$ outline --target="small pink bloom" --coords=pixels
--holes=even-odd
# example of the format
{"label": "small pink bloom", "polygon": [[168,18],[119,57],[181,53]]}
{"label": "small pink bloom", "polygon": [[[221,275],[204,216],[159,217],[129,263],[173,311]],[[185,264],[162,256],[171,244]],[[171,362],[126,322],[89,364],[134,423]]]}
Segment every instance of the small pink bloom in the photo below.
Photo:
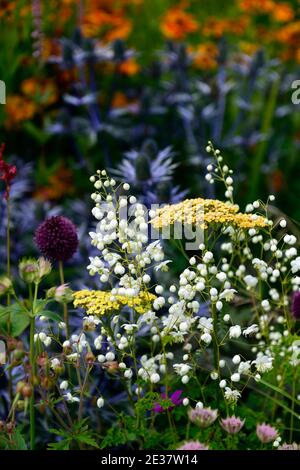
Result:
{"label": "small pink bloom", "polygon": [[208,447],[198,441],[191,441],[187,442],[178,448],[177,450],[189,450],[193,451],[198,450],[208,450]]}
{"label": "small pink bloom", "polygon": [[242,420],[238,417],[232,416],[221,420],[221,425],[224,430],[230,434],[235,434],[239,432],[242,428],[244,424],[245,420]]}
{"label": "small pink bloom", "polygon": [[270,425],[263,423],[261,424],[257,424],[256,431],[257,436],[262,443],[268,443],[274,441],[278,436],[278,432],[275,428]]}
{"label": "small pink bloom", "polygon": [[218,415],[218,410],[214,410],[210,408],[197,408],[193,409],[190,409],[188,414],[191,422],[202,428],[204,428],[208,427],[217,419]]}
{"label": "small pink bloom", "polygon": [[296,451],[300,450],[300,444],[299,446],[296,442],[290,444],[284,443],[278,447],[278,450],[285,450]]}

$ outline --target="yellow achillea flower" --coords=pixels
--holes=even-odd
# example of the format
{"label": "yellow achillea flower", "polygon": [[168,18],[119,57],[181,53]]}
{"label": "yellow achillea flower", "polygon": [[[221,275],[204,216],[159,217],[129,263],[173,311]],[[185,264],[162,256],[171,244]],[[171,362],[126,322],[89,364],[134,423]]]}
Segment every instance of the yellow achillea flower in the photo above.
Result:
{"label": "yellow achillea flower", "polygon": [[110,291],[81,290],[74,293],[74,307],[81,307],[85,309],[87,314],[100,316],[119,310],[124,306],[132,307],[137,313],[142,314],[151,309],[152,302],[155,300],[156,296],[146,291],[141,291],[138,296],[131,297],[120,295],[112,295]]}
{"label": "yellow achillea flower", "polygon": [[195,199],[188,199],[175,205],[167,205],[157,211],[157,215],[153,218],[151,222],[154,228],[158,229],[172,225],[177,222],[182,224],[199,225],[200,228],[207,229],[210,224],[216,223],[236,226],[243,229],[254,228],[262,228],[268,225],[264,217],[253,214],[248,214],[240,213],[238,206],[231,203],[208,199],[197,198]]}

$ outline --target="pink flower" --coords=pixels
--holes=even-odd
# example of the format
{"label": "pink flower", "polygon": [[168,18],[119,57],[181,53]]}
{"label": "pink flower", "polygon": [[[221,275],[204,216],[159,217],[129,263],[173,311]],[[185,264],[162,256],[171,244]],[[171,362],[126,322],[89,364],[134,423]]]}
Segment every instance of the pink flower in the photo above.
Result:
{"label": "pink flower", "polygon": [[280,446],[279,445],[278,450],[288,450],[295,451],[300,450],[300,445],[298,445],[298,444],[294,442],[295,443],[290,444],[284,443]]}
{"label": "pink flower", "polygon": [[221,423],[220,423],[223,429],[230,434],[235,434],[239,432],[242,428],[244,424],[245,420],[242,420],[238,417],[232,416],[221,420]]}
{"label": "pink flower", "polygon": [[190,421],[195,424],[202,428],[205,428],[210,426],[217,418],[218,414],[218,410],[213,410],[210,408],[197,408],[193,409],[190,409],[188,414],[189,416]]}
{"label": "pink flower", "polygon": [[278,432],[275,428],[270,425],[263,423],[261,424],[257,424],[256,431],[257,436],[262,443],[268,443],[274,441],[278,436]]}
{"label": "pink flower", "polygon": [[190,451],[199,450],[208,450],[208,447],[198,441],[191,441],[187,442],[178,448],[177,450],[192,450]]}

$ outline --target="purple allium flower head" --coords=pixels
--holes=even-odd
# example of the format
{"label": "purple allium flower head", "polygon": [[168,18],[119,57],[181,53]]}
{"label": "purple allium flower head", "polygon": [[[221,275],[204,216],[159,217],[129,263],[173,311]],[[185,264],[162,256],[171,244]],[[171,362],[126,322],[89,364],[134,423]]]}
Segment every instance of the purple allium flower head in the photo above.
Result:
{"label": "purple allium flower head", "polygon": [[278,450],[288,450],[295,451],[300,450],[300,444],[299,446],[296,442],[290,444],[284,443],[280,446],[279,445]]}
{"label": "purple allium flower head", "polygon": [[178,448],[177,450],[192,450],[190,451],[199,450],[208,450],[208,447],[198,441],[191,441],[187,442]]}
{"label": "purple allium flower head", "polygon": [[210,408],[196,408],[194,409],[190,409],[188,413],[190,421],[195,424],[202,428],[205,428],[210,426],[217,418],[218,414],[218,410],[213,410]]}
{"label": "purple allium flower head", "polygon": [[76,251],[78,246],[78,238],[76,228],[72,222],[69,219],[62,216],[55,216],[47,219],[41,224],[40,224],[35,233],[35,241],[39,249],[44,256],[52,260],[62,261],[66,261],[70,259]]}
{"label": "purple allium flower head", "polygon": [[238,417],[232,416],[221,420],[221,425],[224,430],[230,434],[235,434],[239,432],[242,428],[244,424],[245,420],[242,420]]}
{"label": "purple allium flower head", "polygon": [[292,314],[295,320],[300,320],[300,292],[296,292],[293,297],[292,304]]}
{"label": "purple allium flower head", "polygon": [[[183,399],[181,398],[180,398],[182,394],[182,390],[176,390],[169,398],[173,404],[173,406],[169,406],[168,411],[172,410],[175,406],[178,406],[182,404]],[[156,403],[153,408],[153,411],[157,413],[161,413],[167,410],[164,408],[158,403]],[[162,393],[161,396],[164,400],[165,399],[167,398],[166,393]]]}
{"label": "purple allium flower head", "polygon": [[257,424],[256,431],[257,436],[262,443],[268,443],[274,441],[278,436],[278,432],[273,426],[263,423],[261,424]]}

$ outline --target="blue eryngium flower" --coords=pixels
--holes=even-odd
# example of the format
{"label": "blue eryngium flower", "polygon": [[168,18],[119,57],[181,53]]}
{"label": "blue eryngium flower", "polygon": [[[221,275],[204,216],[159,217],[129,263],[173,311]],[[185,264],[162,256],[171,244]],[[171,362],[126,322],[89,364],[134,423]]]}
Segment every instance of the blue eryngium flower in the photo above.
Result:
{"label": "blue eryngium flower", "polygon": [[118,176],[123,180],[130,183],[132,187],[136,190],[140,198],[146,205],[156,203],[174,203],[180,200],[185,196],[186,192],[180,190],[178,186],[174,186],[172,182],[173,173],[177,166],[174,162],[174,154],[171,145],[160,151],[155,141],[151,139],[146,139],[140,150],[132,150],[126,153],[124,158],[115,173]]}

